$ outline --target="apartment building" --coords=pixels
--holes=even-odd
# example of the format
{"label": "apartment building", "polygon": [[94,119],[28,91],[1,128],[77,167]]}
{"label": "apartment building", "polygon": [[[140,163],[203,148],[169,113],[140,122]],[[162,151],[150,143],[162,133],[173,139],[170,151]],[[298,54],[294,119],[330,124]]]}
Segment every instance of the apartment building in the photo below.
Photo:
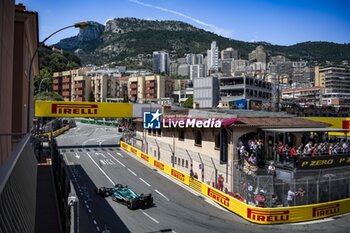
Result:
{"label": "apartment building", "polygon": [[149,102],[150,101],[159,103],[162,102],[162,99],[171,98],[172,93],[173,89],[173,81],[167,77],[162,76],[158,75],[150,75],[148,76],[140,76],[130,77],[128,81],[129,96],[129,100],[141,103]]}
{"label": "apartment building", "polygon": [[337,106],[344,105],[350,105],[350,67],[332,66],[322,67],[324,68],[315,67],[315,86],[319,86],[324,88],[324,93],[322,99],[322,103],[324,104]]}
{"label": "apartment building", "polygon": [[83,69],[78,69],[59,72],[53,73],[53,91],[62,96],[65,101],[88,101],[89,99],[90,89],[89,78],[85,76],[88,69],[81,68]]}
{"label": "apartment building", "polygon": [[119,79],[121,76],[120,72],[113,69],[103,69],[101,70],[96,70],[87,72],[87,75],[90,79],[90,101],[101,102],[106,102],[107,97],[108,98],[119,98],[118,92],[120,95],[120,81]]}

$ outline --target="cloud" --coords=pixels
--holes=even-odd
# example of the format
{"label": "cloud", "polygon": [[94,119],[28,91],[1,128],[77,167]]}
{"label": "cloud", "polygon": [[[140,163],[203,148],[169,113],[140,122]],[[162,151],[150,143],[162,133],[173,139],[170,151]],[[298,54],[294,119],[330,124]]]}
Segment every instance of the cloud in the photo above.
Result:
{"label": "cloud", "polygon": [[161,11],[171,13],[190,20],[198,24],[206,27],[210,30],[217,34],[228,37],[232,37],[233,34],[233,30],[221,28],[216,26],[212,24],[207,23],[198,19],[192,17],[177,11],[169,9],[154,5],[145,3],[138,0],[130,0],[128,1],[145,7],[148,7],[160,10]]}

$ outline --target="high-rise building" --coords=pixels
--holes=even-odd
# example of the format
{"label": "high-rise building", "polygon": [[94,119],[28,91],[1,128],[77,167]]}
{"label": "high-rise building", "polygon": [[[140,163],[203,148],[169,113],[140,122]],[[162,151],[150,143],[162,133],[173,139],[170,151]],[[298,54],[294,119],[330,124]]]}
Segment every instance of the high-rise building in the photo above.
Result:
{"label": "high-rise building", "polygon": [[209,50],[207,50],[207,73],[209,74],[213,72],[217,72],[218,71],[219,55],[219,49],[217,46],[215,41],[214,40],[211,44],[211,49]]}
{"label": "high-rise building", "polygon": [[203,64],[203,55],[201,54],[186,54],[186,63],[191,65],[198,64]]}
{"label": "high-rise building", "polygon": [[236,50],[232,48],[227,48],[221,51],[221,58],[222,60],[227,59],[239,59],[239,54],[238,50]]}
{"label": "high-rise building", "polygon": [[169,54],[163,51],[157,51],[153,52],[153,72],[158,74],[163,73],[169,73],[170,60],[169,59]]}
{"label": "high-rise building", "polygon": [[190,65],[186,64],[180,64],[178,68],[178,75],[181,76],[185,77],[189,77],[190,73]]}

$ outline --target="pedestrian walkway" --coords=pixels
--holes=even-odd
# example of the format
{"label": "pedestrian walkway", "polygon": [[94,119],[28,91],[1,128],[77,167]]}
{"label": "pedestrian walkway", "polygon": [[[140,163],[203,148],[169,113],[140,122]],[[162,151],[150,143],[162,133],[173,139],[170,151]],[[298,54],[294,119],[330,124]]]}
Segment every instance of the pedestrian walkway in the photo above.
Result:
{"label": "pedestrian walkway", "polygon": [[60,224],[59,216],[59,212],[57,204],[54,186],[53,180],[53,176],[51,168],[51,159],[47,159],[42,163],[38,163],[37,178],[37,189],[36,214],[35,233],[60,233],[62,232]]}

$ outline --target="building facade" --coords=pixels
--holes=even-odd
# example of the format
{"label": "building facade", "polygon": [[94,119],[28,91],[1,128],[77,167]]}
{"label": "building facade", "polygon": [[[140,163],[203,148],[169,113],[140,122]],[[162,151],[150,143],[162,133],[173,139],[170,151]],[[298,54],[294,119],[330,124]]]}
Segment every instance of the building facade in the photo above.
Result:
{"label": "building facade", "polygon": [[173,85],[174,81],[166,77],[158,75],[151,75],[147,76],[140,76],[130,77],[128,81],[129,99],[135,102],[142,103],[151,102],[160,103],[172,97]]}
{"label": "building facade", "polygon": [[324,88],[324,92],[322,100],[323,104],[338,106],[345,105],[350,106],[350,71],[349,67],[331,66],[322,68],[316,67],[315,72],[315,85],[317,85]]}
{"label": "building facade", "polygon": [[254,50],[250,53],[249,54],[249,61],[252,62],[256,62],[267,63],[267,54],[263,46],[259,45],[260,46],[257,46],[255,50]]}
{"label": "building facade", "polygon": [[227,48],[221,51],[221,60],[230,59],[239,59],[239,54],[238,50],[236,50],[232,48]]}
{"label": "building facade", "polygon": [[206,65],[204,64],[197,64],[195,65],[190,65],[190,79],[193,80],[194,78],[205,77],[206,77]]}
{"label": "building facade", "polygon": [[212,72],[216,72],[218,71],[219,59],[219,49],[216,44],[216,41],[214,41],[211,43],[211,47],[210,50],[207,50],[207,74],[209,74]]}
{"label": "building facade", "polygon": [[199,64],[203,64],[203,59],[204,61],[203,54],[186,54],[186,64],[192,65]]}
{"label": "building facade", "polygon": [[65,101],[88,101],[90,97],[90,78],[86,76],[87,69],[74,69],[76,70],[71,70],[53,73],[53,91],[62,96]]}
{"label": "building facade", "polygon": [[164,73],[168,74],[169,72],[170,61],[169,58],[169,54],[163,51],[156,51],[154,52],[153,53],[153,72],[157,74]]}
{"label": "building facade", "polygon": [[217,106],[219,102],[219,85],[218,78],[216,77],[200,77],[202,78],[197,78],[193,79],[193,102],[197,109],[198,108],[212,108]]}
{"label": "building facade", "polygon": [[31,136],[31,131],[33,124],[33,116],[34,110],[33,93],[34,76],[39,74],[39,65],[38,56],[34,57],[31,73],[29,77],[29,68],[31,60],[39,44],[38,19],[38,12],[28,11],[24,5],[20,4],[15,6],[15,0],[0,0],[0,15],[1,19],[0,34],[0,116],[2,123],[0,127],[0,206],[0,231],[5,232],[35,232],[36,197],[37,179],[37,159],[33,151]]}
{"label": "building facade", "polygon": [[220,97],[222,101],[230,102],[241,100],[250,101],[246,104],[252,108],[259,108],[262,104],[267,103],[271,101],[272,93],[272,83],[262,80],[250,77],[242,76],[230,76],[228,77],[220,77],[219,79]]}

